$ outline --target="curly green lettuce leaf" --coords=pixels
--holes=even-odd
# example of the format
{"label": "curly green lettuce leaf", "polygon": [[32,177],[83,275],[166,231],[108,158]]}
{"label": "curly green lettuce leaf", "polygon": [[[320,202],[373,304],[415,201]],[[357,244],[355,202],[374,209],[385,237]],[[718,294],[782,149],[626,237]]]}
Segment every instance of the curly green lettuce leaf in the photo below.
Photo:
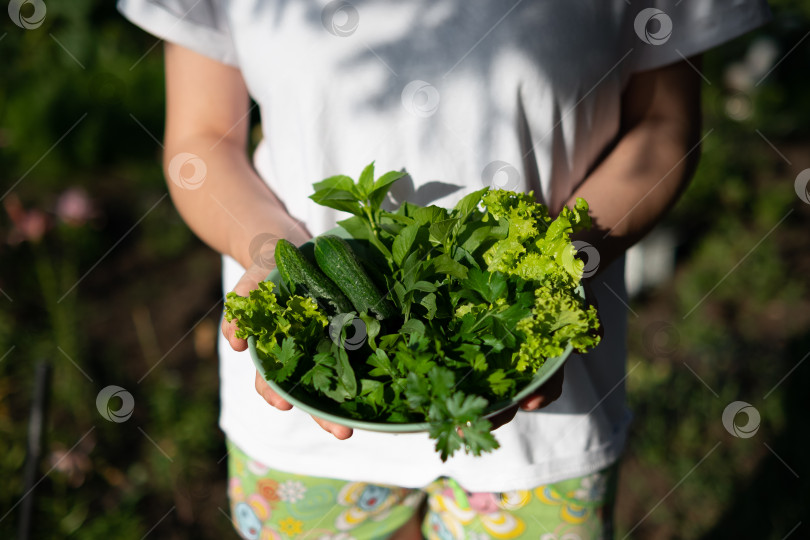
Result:
{"label": "curly green lettuce leaf", "polygon": [[600,340],[596,332],[599,324],[595,308],[589,307],[577,293],[577,287],[582,278],[584,263],[576,257],[576,251],[571,241],[571,235],[591,227],[586,200],[578,198],[573,208],[564,207],[555,219],[551,220],[544,206],[534,201],[533,196],[502,190],[491,190],[484,195],[483,200],[488,212],[496,219],[508,221],[509,229],[507,237],[495,243],[483,255],[489,271],[497,271],[537,283],[531,315],[519,321],[515,327],[525,336],[516,355],[515,367],[520,372],[533,372],[540,368],[547,358],[558,356],[563,353],[568,344],[581,351],[595,347]]}
{"label": "curly green lettuce leaf", "polygon": [[551,220],[545,207],[534,200],[532,193],[525,194],[504,190],[491,190],[484,195],[483,200],[489,214],[497,220],[505,219],[509,224],[509,231],[506,238],[495,243],[483,255],[490,271],[498,271],[519,276],[525,280],[542,280],[547,276],[552,276],[563,269],[578,281],[582,278],[584,263],[576,257],[576,251],[570,240],[572,234],[590,228],[591,224],[587,202],[579,197],[573,208],[564,207],[556,219]]}
{"label": "curly green lettuce leaf", "polygon": [[549,282],[535,289],[535,301],[532,311],[532,316],[523,319],[517,323],[517,329],[525,335],[525,340],[517,351],[516,370],[522,372],[528,370],[535,371],[541,367],[546,359],[561,355],[569,343],[575,350],[585,351],[595,347],[601,339],[596,333],[599,323],[595,306],[587,306],[584,300],[567,289],[557,287]]}
{"label": "curly green lettuce leaf", "polygon": [[522,243],[543,233],[552,221],[545,206],[535,202],[533,192],[522,193],[506,190],[490,190],[483,194],[482,200],[488,214],[496,219],[506,219],[511,226],[507,238]]}
{"label": "curly green lettuce leaf", "polygon": [[[542,240],[535,243],[533,253],[540,253],[548,260],[553,260],[556,265],[562,268],[578,282],[582,279],[584,262],[576,257],[576,251],[571,242],[571,235],[591,227],[591,219],[588,213],[589,208],[587,202],[581,198],[577,198],[574,208],[564,207],[558,216],[549,226]],[[517,269],[523,274],[529,274],[533,265],[528,261],[523,261],[523,268]],[[550,273],[548,267],[543,268],[544,275]]]}
{"label": "curly green lettuce leaf", "polygon": [[305,351],[314,349],[313,345],[323,337],[322,329],[328,325],[328,319],[313,298],[294,295],[289,297],[283,307],[278,302],[278,298],[273,292],[275,286],[270,280],[258,283],[258,288],[251,291],[246,298],[232,292],[227,294],[225,305],[225,318],[229,321],[236,320],[237,326],[236,337],[242,340],[254,335],[256,342],[256,348],[260,358],[265,361],[273,361],[268,367],[271,372],[286,368],[278,374],[282,377],[291,375],[290,363],[297,361]]}

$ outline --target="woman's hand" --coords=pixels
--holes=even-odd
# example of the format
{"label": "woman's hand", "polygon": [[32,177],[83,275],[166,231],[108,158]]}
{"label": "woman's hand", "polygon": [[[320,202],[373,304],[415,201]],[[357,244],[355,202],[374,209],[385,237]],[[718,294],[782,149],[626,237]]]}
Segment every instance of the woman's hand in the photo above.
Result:
{"label": "woman's hand", "polygon": [[[247,297],[250,291],[258,288],[258,283],[262,281],[267,277],[269,270],[256,263],[250,266],[237,283],[233,290],[233,292],[240,296]],[[236,338],[237,325],[235,320],[231,321],[223,318],[221,328],[223,335],[228,341],[231,347],[238,352],[245,351],[248,347],[247,340]]]}
{"label": "woman's hand", "polygon": [[[292,409],[292,405],[276,393],[267,383],[258,371],[256,371],[255,384],[256,391],[264,398],[267,403],[279,409],[284,411]],[[313,419],[317,423],[326,431],[330,433],[340,440],[344,440],[352,436],[353,429],[336,423],[330,422],[313,415],[311,415]]]}
{"label": "woman's hand", "polygon": [[563,385],[565,364],[556,373],[537,390],[529,396],[520,401],[517,405],[509,408],[488,419],[492,425],[492,431],[513,420],[519,410],[531,411],[543,408],[549,405],[561,397]]}
{"label": "woman's hand", "polygon": [[[258,264],[253,264],[247,270],[232,291],[241,296],[247,296],[251,290],[256,289],[260,281],[264,280],[270,270]],[[267,383],[258,371],[256,371],[255,382],[255,389],[265,400],[269,404],[281,410],[290,410],[293,406],[276,393]],[[248,346],[246,340],[236,338],[235,334],[237,329],[236,322],[223,319],[222,326],[222,333],[235,351],[245,351]],[[338,439],[343,440],[349,438],[354,431],[350,428],[313,416],[312,417],[323,429],[332,434]]]}

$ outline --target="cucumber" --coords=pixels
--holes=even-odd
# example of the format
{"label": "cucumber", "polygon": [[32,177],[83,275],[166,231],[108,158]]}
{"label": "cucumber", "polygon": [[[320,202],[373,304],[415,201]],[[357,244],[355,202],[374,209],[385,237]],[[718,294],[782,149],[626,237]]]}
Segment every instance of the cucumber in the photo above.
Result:
{"label": "cucumber", "polygon": [[274,255],[277,268],[282,279],[293,294],[303,294],[312,297],[331,315],[339,313],[346,313],[354,310],[352,304],[336,285],[331,281],[312,263],[307,259],[297,247],[287,240],[281,239],[276,245]]}
{"label": "cucumber", "polygon": [[325,235],[316,238],[314,242],[316,262],[325,275],[335,283],[351,302],[359,313],[365,312],[372,315],[379,320],[390,318],[397,316],[396,310],[392,303],[385,299],[363,268],[348,243],[343,239],[334,235]]}

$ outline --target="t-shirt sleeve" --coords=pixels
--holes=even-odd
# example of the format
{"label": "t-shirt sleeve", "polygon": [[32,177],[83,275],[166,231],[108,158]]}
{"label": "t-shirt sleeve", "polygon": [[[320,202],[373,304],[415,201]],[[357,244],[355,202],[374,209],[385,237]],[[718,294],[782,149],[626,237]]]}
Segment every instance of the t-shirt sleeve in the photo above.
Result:
{"label": "t-shirt sleeve", "polygon": [[122,14],[133,23],[156,36],[228,65],[238,66],[237,57],[222,0],[118,0],[117,7]]}
{"label": "t-shirt sleeve", "polygon": [[765,0],[649,0],[645,2],[633,2],[632,15],[632,27],[637,37],[633,58],[633,71],[642,71],[664,66],[703,52],[755,29],[770,20],[771,12]]}

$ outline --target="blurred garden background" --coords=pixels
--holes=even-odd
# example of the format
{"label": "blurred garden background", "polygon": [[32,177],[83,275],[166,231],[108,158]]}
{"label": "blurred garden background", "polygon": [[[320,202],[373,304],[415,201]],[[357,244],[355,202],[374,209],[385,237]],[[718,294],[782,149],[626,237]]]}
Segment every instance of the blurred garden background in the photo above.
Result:
{"label": "blurred garden background", "polygon": [[[47,13],[37,28],[23,29],[3,15],[0,25],[0,198],[0,538],[15,538],[27,498],[33,503],[31,538],[236,538],[228,519],[224,439],[217,426],[218,402],[215,346],[221,307],[218,256],[191,235],[170,202],[160,166],[163,113],[162,43],[124,21],[109,1],[47,2]],[[662,283],[640,290],[629,306],[631,348],[627,384],[636,419],[621,471],[617,538],[776,539],[810,537],[810,467],[806,458],[810,432],[806,418],[810,380],[810,195],[810,1],[771,0],[775,20],[761,29],[704,56],[704,140],[702,161],[692,185],[663,227],[675,241],[675,273]],[[27,493],[23,472],[37,367],[43,361],[52,366],[43,451],[34,468],[35,491]],[[100,390],[111,384],[125,388],[135,400],[131,418],[119,423],[103,419],[95,403]],[[752,435],[722,424],[723,410],[735,401],[749,403],[759,415],[759,429]],[[746,424],[746,413],[738,414],[737,426]]]}

